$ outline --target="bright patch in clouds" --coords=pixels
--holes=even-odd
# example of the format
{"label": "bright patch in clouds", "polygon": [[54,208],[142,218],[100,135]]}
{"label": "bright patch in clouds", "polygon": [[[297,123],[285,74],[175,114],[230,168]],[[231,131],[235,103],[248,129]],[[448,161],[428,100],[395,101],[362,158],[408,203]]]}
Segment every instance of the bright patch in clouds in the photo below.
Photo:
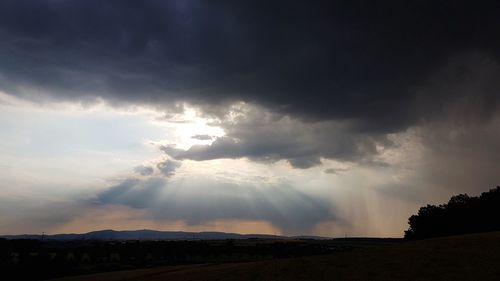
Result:
{"label": "bright patch in clouds", "polygon": [[211,125],[215,120],[200,117],[196,109],[195,109],[185,104],[183,106],[183,111],[179,113],[167,114],[154,119],[153,124],[163,128],[167,131],[172,132],[169,138],[155,143],[159,144],[168,145],[172,144],[181,149],[187,149],[196,144],[210,144],[214,138],[219,137],[224,135],[224,132],[222,128]]}

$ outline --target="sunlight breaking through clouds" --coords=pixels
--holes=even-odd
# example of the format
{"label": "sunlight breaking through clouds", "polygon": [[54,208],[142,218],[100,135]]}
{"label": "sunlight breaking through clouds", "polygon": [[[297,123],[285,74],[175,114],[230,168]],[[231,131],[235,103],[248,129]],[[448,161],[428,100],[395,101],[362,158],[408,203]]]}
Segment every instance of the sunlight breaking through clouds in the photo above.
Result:
{"label": "sunlight breaking through clouds", "polygon": [[[375,1],[326,1],[308,4],[285,0],[287,7],[256,1],[226,1],[223,5],[206,1],[102,1],[36,1],[0,1],[0,214],[0,228],[12,232],[88,231],[104,226],[93,217],[103,217],[109,225],[122,228],[157,227],[206,230],[236,229],[240,231],[293,234],[401,236],[409,215],[426,203],[437,203],[456,193],[476,194],[499,183],[500,146],[500,49],[494,35],[498,29],[498,13],[487,4],[443,2],[415,6],[393,0],[388,10]],[[453,18],[452,24],[441,24],[446,16]],[[451,15],[434,12],[435,6]]]}
{"label": "sunlight breaking through clouds", "polygon": [[329,220],[336,220],[331,202],[305,194],[289,186],[264,186],[240,185],[220,181],[184,179],[167,181],[161,178],[151,178],[145,181],[130,179],[126,180],[106,190],[97,196],[96,204],[118,204],[138,209],[147,209],[154,219],[173,221],[183,220],[190,225],[204,224],[221,219],[269,221],[274,226],[286,233],[309,233],[316,224]]}

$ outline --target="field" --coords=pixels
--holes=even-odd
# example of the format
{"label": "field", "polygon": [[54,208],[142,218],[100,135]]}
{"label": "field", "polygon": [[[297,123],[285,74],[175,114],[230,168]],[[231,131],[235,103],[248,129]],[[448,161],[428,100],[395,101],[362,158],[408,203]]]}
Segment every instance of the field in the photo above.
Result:
{"label": "field", "polygon": [[56,279],[60,281],[85,281],[89,280],[110,281],[126,280],[131,281],[148,280],[152,281],[167,280],[171,281],[182,280],[284,280],[462,280],[500,280],[500,232],[468,235],[407,242],[391,243],[382,244],[374,243],[361,246],[356,246],[349,250],[335,252],[330,254],[281,259],[276,259],[253,262],[186,265],[178,266],[162,266],[145,269],[102,273]]}

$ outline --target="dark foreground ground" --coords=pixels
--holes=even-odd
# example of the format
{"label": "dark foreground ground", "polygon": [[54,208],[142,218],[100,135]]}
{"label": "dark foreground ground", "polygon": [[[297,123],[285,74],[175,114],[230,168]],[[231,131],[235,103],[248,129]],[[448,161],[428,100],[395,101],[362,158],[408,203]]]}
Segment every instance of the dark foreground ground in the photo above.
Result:
{"label": "dark foreground ground", "polygon": [[104,281],[127,280],[148,280],[152,281],[167,280],[171,281],[182,280],[315,280],[500,280],[500,232],[477,234],[399,243],[369,247],[356,247],[351,250],[332,253],[324,255],[241,263],[205,264],[177,266],[166,266],[127,271],[111,272],[64,278],[56,280],[79,281],[95,280]]}

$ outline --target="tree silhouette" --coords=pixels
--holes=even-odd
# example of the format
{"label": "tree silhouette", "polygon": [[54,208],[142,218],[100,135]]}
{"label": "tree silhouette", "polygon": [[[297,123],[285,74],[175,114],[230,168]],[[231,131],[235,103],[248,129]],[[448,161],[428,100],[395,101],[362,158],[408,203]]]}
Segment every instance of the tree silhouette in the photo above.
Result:
{"label": "tree silhouette", "polygon": [[418,214],[411,216],[408,221],[409,225],[409,229],[405,231],[405,238],[410,239],[419,239],[443,236],[500,230],[500,186],[483,193],[478,197],[471,197],[466,194],[461,194],[451,197],[447,204],[437,205],[428,205],[419,209]]}

